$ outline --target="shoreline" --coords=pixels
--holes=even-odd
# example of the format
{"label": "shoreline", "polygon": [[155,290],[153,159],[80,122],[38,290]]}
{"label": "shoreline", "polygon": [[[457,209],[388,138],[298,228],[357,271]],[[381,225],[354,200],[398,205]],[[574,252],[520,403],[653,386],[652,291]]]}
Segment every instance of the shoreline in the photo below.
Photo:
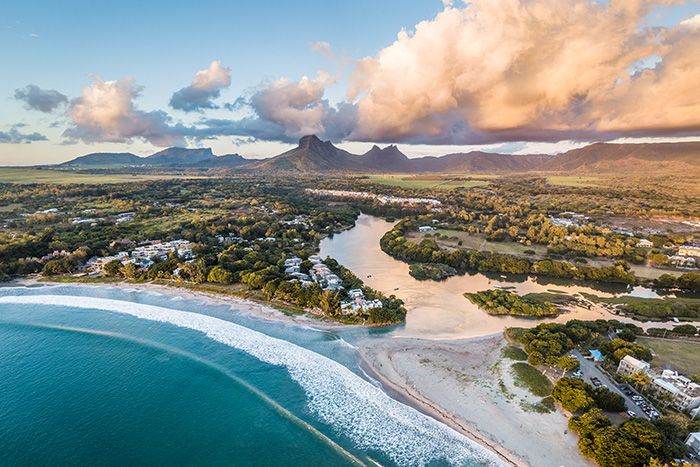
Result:
{"label": "shoreline", "polygon": [[[393,398],[446,425],[481,446],[497,455],[499,459],[509,465],[516,467],[521,467],[529,465],[511,452],[479,431],[476,427],[470,425],[450,414],[446,409],[441,407],[417,393],[405,387],[401,387],[393,382],[378,369],[373,366],[362,352],[362,346],[358,346],[358,357],[361,368],[368,376],[376,380],[380,385],[381,389]],[[478,340],[484,337],[476,337],[471,340]]]}
{"label": "shoreline", "polygon": [[[137,290],[141,292],[155,292],[171,297],[178,297],[188,300],[196,300],[215,305],[226,305],[234,312],[241,313],[248,317],[265,321],[329,331],[346,330],[365,326],[326,322],[311,316],[290,316],[269,305],[240,297],[224,295],[161,284],[116,282],[112,283],[46,282],[33,279],[21,279],[7,284],[6,286],[27,287],[66,285],[83,289],[98,287],[112,287],[124,290]],[[477,428],[452,415],[444,408],[435,403],[392,383],[391,379],[368,361],[363,343],[366,339],[358,343],[357,353],[358,363],[368,377],[380,383],[380,388],[392,398],[446,425],[497,456],[501,461],[511,466],[519,467],[528,465],[501,445],[484,434]],[[448,341],[424,339],[425,346],[439,345]],[[391,337],[375,337],[371,341],[381,341],[391,339]],[[484,336],[467,339],[471,341],[484,340]]]}

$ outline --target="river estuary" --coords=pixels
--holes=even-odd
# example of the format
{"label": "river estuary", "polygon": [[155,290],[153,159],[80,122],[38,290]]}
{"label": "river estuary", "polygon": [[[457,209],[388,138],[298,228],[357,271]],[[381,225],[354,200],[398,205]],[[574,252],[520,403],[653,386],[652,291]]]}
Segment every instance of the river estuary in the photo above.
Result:
{"label": "river estuary", "polygon": [[[606,297],[617,295],[631,295],[641,297],[658,298],[657,294],[650,288],[607,284],[600,287],[559,280],[546,280],[529,276],[508,276],[474,273],[452,277],[443,281],[420,281],[410,276],[408,264],[394,259],[380,249],[380,238],[396,224],[373,216],[361,214],[354,228],[322,240],[320,247],[321,257],[330,256],[349,268],[369,286],[388,294],[394,294],[405,302],[408,312],[405,325],[393,331],[398,336],[437,339],[454,339],[486,335],[498,332],[509,326],[533,326],[540,322],[521,318],[490,316],[466,299],[462,294],[489,289],[495,286],[507,287],[520,294],[535,292],[560,291],[572,294],[584,292]],[[589,309],[581,307],[548,321],[565,322],[572,319],[588,320],[614,317],[598,306]]]}

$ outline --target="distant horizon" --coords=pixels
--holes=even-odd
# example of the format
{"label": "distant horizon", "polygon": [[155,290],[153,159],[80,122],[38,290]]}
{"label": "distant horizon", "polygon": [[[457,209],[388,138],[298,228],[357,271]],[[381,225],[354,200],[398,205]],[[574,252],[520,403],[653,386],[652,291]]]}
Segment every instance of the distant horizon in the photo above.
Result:
{"label": "distant horizon", "polygon": [[[425,157],[441,157],[453,154],[467,154],[473,152],[479,152],[497,155],[508,155],[523,156],[546,155],[555,156],[564,154],[574,149],[584,148],[596,144],[627,144],[631,145],[652,144],[700,143],[700,138],[691,138],[689,139],[675,139],[671,140],[659,139],[650,140],[644,139],[588,142],[575,144],[571,147],[556,153],[511,153],[481,148],[473,149],[469,147],[461,147],[463,150],[416,154],[405,151],[401,147],[411,145],[393,144],[364,143],[368,148],[361,152],[354,152],[344,148],[342,143],[336,143],[329,140],[321,141],[330,142],[337,148],[342,149],[356,156],[362,156],[376,146],[382,150],[395,145],[400,152],[410,159],[417,159]],[[165,148],[157,148],[152,151],[139,154],[134,152],[126,151],[95,151],[77,154],[62,161],[43,164],[43,163],[24,165],[0,165],[0,167],[43,167],[58,166],[78,158],[95,154],[130,154],[145,159],[153,155],[170,149],[201,150],[211,150],[214,157],[237,155],[251,161],[260,161],[271,159],[299,146],[290,144],[289,148],[278,153],[260,157],[250,157],[239,152],[229,153],[219,153],[209,146],[192,147],[178,146],[172,146]],[[434,149],[445,149],[445,147],[436,145]]]}

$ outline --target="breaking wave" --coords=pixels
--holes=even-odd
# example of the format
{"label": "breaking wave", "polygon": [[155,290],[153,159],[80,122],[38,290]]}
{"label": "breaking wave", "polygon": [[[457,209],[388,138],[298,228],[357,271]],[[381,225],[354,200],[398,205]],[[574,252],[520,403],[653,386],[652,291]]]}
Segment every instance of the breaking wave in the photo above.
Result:
{"label": "breaking wave", "polygon": [[307,396],[309,409],[322,421],[347,436],[359,449],[380,451],[398,465],[424,465],[434,463],[444,463],[454,465],[502,465],[500,459],[490,451],[437,421],[391,398],[380,389],[357,375],[336,361],[289,342],[269,336],[228,321],[205,315],[162,307],[108,299],[58,295],[0,296],[0,304],[31,304],[100,310],[130,315],[141,319],[172,324],[179,327],[200,331],[213,340],[242,351],[268,364],[285,367],[294,381],[302,387]]}

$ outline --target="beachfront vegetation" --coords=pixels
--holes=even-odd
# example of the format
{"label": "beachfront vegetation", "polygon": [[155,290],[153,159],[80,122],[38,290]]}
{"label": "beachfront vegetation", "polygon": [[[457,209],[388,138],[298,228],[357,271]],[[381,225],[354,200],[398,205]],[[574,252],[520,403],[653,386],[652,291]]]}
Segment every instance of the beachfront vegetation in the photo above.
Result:
{"label": "beachfront vegetation", "polygon": [[512,292],[505,290],[496,289],[470,293],[465,293],[464,296],[491,315],[507,315],[525,317],[538,317],[556,316],[559,312],[558,307],[552,303],[533,299],[526,296],[520,296]]}
{"label": "beachfront vegetation", "polygon": [[541,397],[545,397],[550,395],[552,391],[552,385],[548,378],[541,373],[538,369],[524,362],[516,362],[511,365],[511,369],[513,374],[515,384],[520,387],[526,388],[534,395]]}

